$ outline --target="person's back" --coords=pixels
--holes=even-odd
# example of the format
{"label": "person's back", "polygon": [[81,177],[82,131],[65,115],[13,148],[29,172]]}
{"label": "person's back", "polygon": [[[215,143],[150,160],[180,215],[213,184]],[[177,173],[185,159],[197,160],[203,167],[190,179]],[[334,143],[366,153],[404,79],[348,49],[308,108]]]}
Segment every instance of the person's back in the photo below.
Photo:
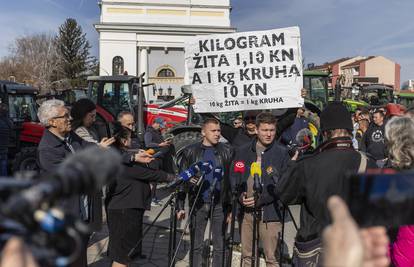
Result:
{"label": "person's back", "polygon": [[318,147],[313,155],[303,158],[291,166],[276,186],[275,193],[284,205],[301,204],[300,226],[296,238],[293,262],[295,266],[321,266],[320,254],[322,245],[321,236],[323,228],[329,224],[329,215],[326,203],[330,196],[337,195],[346,198],[347,180],[347,175],[365,171],[366,167],[375,167],[374,163],[354,149],[352,139],[353,126],[350,113],[345,106],[336,102],[328,105],[321,114],[321,131],[326,141]]}
{"label": "person's back", "polygon": [[[349,173],[357,173],[361,162],[361,154],[353,149],[351,139],[339,138],[333,141],[341,141],[341,146],[337,147],[333,146],[321,152],[297,162],[297,166],[293,168],[289,179],[285,180],[286,185],[279,184],[283,189],[287,187],[287,191],[296,190],[301,192],[295,201],[301,204],[301,226],[296,237],[300,241],[307,241],[321,236],[321,233],[324,227],[329,224],[329,214],[326,205],[328,198],[333,195],[338,195],[346,199],[346,175]],[[287,201],[289,197],[281,192],[281,198],[282,202]],[[289,188],[300,184],[300,188]],[[371,162],[370,166],[375,167]],[[349,145],[347,148],[345,144]]]}

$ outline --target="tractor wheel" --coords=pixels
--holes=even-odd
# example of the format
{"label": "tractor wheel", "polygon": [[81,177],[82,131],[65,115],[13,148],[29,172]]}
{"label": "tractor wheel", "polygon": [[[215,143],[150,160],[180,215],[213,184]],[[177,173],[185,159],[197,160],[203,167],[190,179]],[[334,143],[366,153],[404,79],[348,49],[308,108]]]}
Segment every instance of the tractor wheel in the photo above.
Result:
{"label": "tractor wheel", "polygon": [[16,154],[13,164],[12,171],[13,169],[13,173],[19,171],[38,171],[40,168],[37,159],[37,147],[23,147],[20,152]]}
{"label": "tractor wheel", "polygon": [[196,142],[201,140],[201,133],[197,131],[186,131],[188,132],[183,132],[178,134],[174,136],[173,141],[176,153],[176,159],[175,159],[177,166],[181,165],[179,163],[181,159],[181,157],[185,147]]}

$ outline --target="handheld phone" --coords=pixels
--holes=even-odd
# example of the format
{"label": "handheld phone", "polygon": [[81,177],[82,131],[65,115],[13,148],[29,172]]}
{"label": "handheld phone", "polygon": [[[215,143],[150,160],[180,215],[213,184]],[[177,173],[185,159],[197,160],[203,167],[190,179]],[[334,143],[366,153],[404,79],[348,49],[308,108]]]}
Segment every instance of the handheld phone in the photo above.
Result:
{"label": "handheld phone", "polygon": [[404,225],[414,224],[414,172],[408,173],[371,175],[367,174],[349,176],[349,184],[348,202],[351,214],[360,226],[379,226],[396,227]]}

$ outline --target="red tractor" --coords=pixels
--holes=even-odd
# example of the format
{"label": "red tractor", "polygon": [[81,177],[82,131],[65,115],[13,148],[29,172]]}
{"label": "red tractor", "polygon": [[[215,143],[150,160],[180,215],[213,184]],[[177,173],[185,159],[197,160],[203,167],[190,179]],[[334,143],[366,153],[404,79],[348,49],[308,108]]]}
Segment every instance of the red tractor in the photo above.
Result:
{"label": "red tractor", "polygon": [[97,131],[100,136],[106,136],[110,135],[110,125],[121,111],[129,111],[134,114],[136,123],[136,132],[139,140],[143,142],[143,137],[146,125],[150,125],[156,117],[162,117],[167,122],[168,130],[166,134],[173,136],[173,142],[178,153],[185,145],[200,139],[200,126],[197,125],[198,117],[191,116],[192,112],[191,108],[188,104],[188,100],[192,93],[185,86],[183,89],[183,96],[166,103],[162,106],[155,104],[145,104],[144,88],[148,85],[143,84],[142,74],[141,77],[125,75],[119,76],[96,76],[88,77],[88,97],[94,101],[97,105],[97,118],[96,127]]}
{"label": "red tractor", "polygon": [[13,171],[22,170],[32,170],[37,169],[37,155],[36,148],[45,129],[37,122],[37,110],[36,97],[38,94],[38,90],[30,86],[13,82],[1,80],[0,83],[0,102],[7,104],[9,109],[8,117],[12,123],[12,133],[9,142],[9,161],[13,163],[12,167]]}
{"label": "red tractor", "polygon": [[[169,128],[167,134],[173,136],[173,142],[178,153],[186,145],[200,138],[200,126],[193,123],[197,117],[186,115],[191,113],[191,106],[184,107],[177,104],[187,101],[191,93],[184,90],[184,96],[167,103],[162,107],[156,104],[145,104],[142,78],[134,76],[123,75],[121,76],[96,76],[88,77],[88,92],[87,97],[93,100],[97,105],[97,119],[95,127],[100,137],[111,136],[111,125],[120,111],[129,111],[134,114],[136,122],[136,130],[138,138],[142,142],[146,124],[151,124],[156,117],[164,118]],[[38,122],[37,113],[36,97],[38,90],[32,87],[6,81],[0,82],[1,101],[9,104],[9,116],[14,125],[14,133],[10,143],[10,159],[14,159],[13,164],[13,171],[38,169],[36,149],[44,130],[43,126]]]}

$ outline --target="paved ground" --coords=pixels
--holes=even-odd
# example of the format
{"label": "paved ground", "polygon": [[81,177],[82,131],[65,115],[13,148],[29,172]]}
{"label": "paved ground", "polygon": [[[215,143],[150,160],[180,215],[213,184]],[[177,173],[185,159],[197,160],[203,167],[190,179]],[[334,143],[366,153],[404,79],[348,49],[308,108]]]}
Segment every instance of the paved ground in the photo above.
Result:
{"label": "paved ground", "polygon": [[[168,206],[159,218],[155,225],[150,229],[143,242],[143,253],[147,255],[147,259],[134,262],[131,266],[134,267],[140,266],[145,267],[168,267],[168,245],[169,231],[168,231],[170,211]],[[102,231],[94,234],[90,243],[88,250],[88,262],[90,267],[108,267],[112,264],[106,256],[106,252],[108,240],[108,232],[105,224]],[[189,235],[185,233],[177,258],[176,267],[182,267],[189,266],[188,255],[190,245],[189,240]],[[293,240],[296,232],[290,219],[286,224],[285,231],[285,243],[291,256]],[[163,207],[152,207],[151,211],[146,212],[144,220],[145,225],[144,229],[151,223]],[[169,194],[166,190],[160,189],[157,194],[159,198],[166,202]],[[300,208],[297,206],[290,207],[296,222],[299,222],[298,218]],[[239,253],[235,252],[233,259],[233,266],[239,266]],[[177,235],[177,241],[183,232],[184,222],[179,225],[179,232]],[[236,236],[235,238],[237,242],[240,238]],[[261,266],[265,266],[263,263]]]}

